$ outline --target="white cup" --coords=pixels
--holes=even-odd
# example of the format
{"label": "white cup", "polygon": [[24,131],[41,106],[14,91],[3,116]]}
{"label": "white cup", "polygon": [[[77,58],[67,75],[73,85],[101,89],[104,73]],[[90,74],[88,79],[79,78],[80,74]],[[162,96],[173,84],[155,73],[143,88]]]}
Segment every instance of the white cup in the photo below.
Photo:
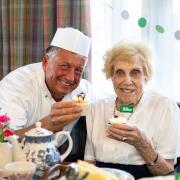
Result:
{"label": "white cup", "polygon": [[8,177],[9,180],[32,180],[36,170],[36,165],[34,163],[25,161],[19,161],[15,162],[12,162],[5,165],[4,169],[5,173],[4,171],[4,176]]}

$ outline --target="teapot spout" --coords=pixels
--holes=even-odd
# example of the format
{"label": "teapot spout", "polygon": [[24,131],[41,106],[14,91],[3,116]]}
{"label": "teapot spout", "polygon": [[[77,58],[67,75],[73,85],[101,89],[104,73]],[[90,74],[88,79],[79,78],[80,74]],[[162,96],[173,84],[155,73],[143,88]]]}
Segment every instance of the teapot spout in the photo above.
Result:
{"label": "teapot spout", "polygon": [[18,142],[18,136],[14,135],[13,136],[9,136],[8,139],[11,144],[12,144],[13,148],[13,161],[26,161],[26,157],[25,154],[22,149],[19,143]]}

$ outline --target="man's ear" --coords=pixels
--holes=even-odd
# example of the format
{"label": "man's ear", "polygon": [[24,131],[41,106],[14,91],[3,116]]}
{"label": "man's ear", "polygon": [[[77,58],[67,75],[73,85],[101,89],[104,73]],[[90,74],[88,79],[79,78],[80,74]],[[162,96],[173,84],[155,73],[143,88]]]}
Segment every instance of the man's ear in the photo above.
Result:
{"label": "man's ear", "polygon": [[42,63],[43,70],[46,71],[49,61],[48,60],[48,56],[46,54],[43,58]]}

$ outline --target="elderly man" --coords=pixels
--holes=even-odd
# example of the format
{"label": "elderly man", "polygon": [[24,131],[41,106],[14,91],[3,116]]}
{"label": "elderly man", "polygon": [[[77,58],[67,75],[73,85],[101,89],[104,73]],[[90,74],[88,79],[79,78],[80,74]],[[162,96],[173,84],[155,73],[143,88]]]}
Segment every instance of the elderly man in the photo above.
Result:
{"label": "elderly man", "polygon": [[84,79],[81,80],[83,70],[86,64],[90,45],[90,38],[85,35],[81,32],[72,28],[58,28],[53,39],[44,56],[41,63],[30,64],[17,69],[6,76],[0,83],[0,114],[7,114],[11,119],[11,124],[15,129],[17,134],[21,137],[23,136],[25,132],[34,127],[36,122],[39,121],[42,123],[42,127],[54,132],[65,130],[71,131],[77,120],[81,114],[82,108],[78,106],[71,100],[73,96],[81,92],[83,92],[90,97],[90,84]]}

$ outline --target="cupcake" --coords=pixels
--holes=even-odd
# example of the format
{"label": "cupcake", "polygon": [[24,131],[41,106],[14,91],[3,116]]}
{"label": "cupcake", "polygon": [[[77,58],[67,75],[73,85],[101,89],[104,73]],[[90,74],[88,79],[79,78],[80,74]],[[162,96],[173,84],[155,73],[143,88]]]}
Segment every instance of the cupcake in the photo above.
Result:
{"label": "cupcake", "polygon": [[87,98],[85,93],[83,92],[82,92],[78,94],[72,98],[77,104],[81,106],[83,110],[81,114],[83,116],[85,116],[87,113],[89,105],[89,102]]}
{"label": "cupcake", "polygon": [[125,117],[119,116],[115,116],[117,117],[113,117],[109,119],[109,122],[112,124],[116,124],[127,123],[127,119]]}

